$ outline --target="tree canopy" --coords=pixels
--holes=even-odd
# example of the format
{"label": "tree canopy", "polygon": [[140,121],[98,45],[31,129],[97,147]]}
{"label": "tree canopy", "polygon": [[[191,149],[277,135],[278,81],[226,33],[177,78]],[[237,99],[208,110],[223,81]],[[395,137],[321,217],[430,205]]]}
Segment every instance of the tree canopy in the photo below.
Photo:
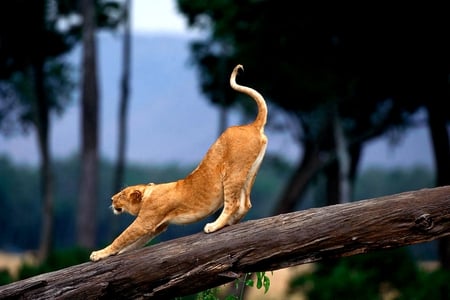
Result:
{"label": "tree canopy", "polygon": [[[46,96],[51,111],[61,112],[71,99],[70,94],[75,86],[70,71],[70,67],[64,59],[64,55],[70,52],[76,44],[80,41],[82,20],[80,16],[80,6],[78,0],[62,1],[53,1],[41,0],[32,2],[20,0],[18,1],[6,1],[0,5],[0,130],[4,133],[12,133],[19,127],[26,128],[36,122],[35,114],[37,97],[35,89],[35,79],[38,75],[36,69],[42,64],[43,79],[45,87]],[[115,28],[121,20],[120,1],[113,1],[97,0],[97,21],[100,28]]]}
{"label": "tree canopy", "polygon": [[[192,1],[178,0],[179,9],[187,18],[190,26],[210,29],[210,36],[206,40],[198,42],[195,51],[197,65],[206,68],[214,62],[212,58],[226,57],[231,66],[239,62],[248,67],[245,80],[257,85],[271,101],[289,110],[306,111],[313,109],[319,105],[336,99],[351,100],[353,111],[374,110],[374,100],[385,100],[392,97],[396,102],[408,97],[408,102],[402,103],[402,107],[411,110],[432,93],[428,87],[434,86],[436,77],[429,73],[437,62],[427,55],[434,53],[432,47],[438,37],[432,17],[422,10],[418,23],[418,10],[408,13],[381,5],[374,8],[347,7],[338,3],[329,8],[302,6],[290,1],[242,1],[238,3],[223,1]],[[211,72],[202,76],[215,77]]]}
{"label": "tree canopy", "polygon": [[[376,7],[348,6],[336,3],[325,7],[318,5],[302,5],[289,1],[248,1],[230,2],[217,0],[209,2],[178,0],[178,8],[186,17],[190,26],[205,29],[209,34],[206,39],[196,41],[192,48],[195,63],[201,71],[201,82],[203,89],[213,102],[218,102],[218,94],[228,95],[222,81],[235,63],[242,63],[246,70],[240,80],[260,90],[270,102],[283,109],[297,121],[294,132],[305,149],[316,145],[319,152],[335,152],[336,146],[332,131],[334,115],[338,117],[342,125],[349,148],[355,150],[352,157],[353,170],[357,166],[359,151],[365,141],[385,133],[393,128],[405,128],[411,125],[413,113],[431,103],[442,105],[443,94],[438,91],[438,65],[443,63],[434,53],[438,40],[445,38],[439,19],[425,11],[411,6],[409,12],[380,4]],[[226,105],[235,102],[233,96],[226,96]],[[447,110],[445,117],[449,121],[450,115]]]}

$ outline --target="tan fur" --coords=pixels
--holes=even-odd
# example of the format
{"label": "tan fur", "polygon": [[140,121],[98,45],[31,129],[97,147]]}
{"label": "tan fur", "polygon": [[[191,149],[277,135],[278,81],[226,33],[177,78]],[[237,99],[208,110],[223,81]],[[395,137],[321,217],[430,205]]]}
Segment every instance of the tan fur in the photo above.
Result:
{"label": "tan fur", "polygon": [[185,178],[174,182],[159,184],[143,184],[127,187],[112,197],[112,209],[115,214],[126,212],[137,216],[133,223],[114,240],[112,244],[101,250],[92,252],[90,259],[96,261],[109,256],[143,246],[151,239],[165,230],[169,224],[186,224],[196,222],[209,216],[223,206],[221,214],[214,222],[206,224],[203,231],[210,233],[238,222],[242,219],[251,207],[250,194],[256,175],[265,153],[267,141],[264,131],[267,115],[267,107],[263,98],[256,90],[236,84],[235,79],[239,70],[244,68],[237,64],[232,73],[230,79],[230,85],[236,91],[246,94],[254,99],[258,106],[258,114],[254,122],[246,125],[229,127],[210,148],[196,169]]}

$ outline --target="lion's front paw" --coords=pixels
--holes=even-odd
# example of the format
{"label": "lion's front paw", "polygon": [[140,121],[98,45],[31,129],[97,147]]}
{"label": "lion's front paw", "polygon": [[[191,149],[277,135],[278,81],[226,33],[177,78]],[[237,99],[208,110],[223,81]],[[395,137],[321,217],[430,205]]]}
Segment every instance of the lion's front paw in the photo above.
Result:
{"label": "lion's front paw", "polygon": [[90,256],[90,260],[93,261],[98,261],[111,255],[112,254],[108,254],[103,248],[103,250],[95,251],[92,252]]}

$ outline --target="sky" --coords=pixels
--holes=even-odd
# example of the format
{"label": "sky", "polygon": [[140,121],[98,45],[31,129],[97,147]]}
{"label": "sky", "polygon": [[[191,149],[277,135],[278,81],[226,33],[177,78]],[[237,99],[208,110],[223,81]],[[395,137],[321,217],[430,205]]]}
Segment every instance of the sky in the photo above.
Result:
{"label": "sky", "polygon": [[141,33],[153,33],[157,32],[159,33],[163,32],[174,33],[189,34],[189,30],[187,28],[186,23],[181,14],[176,9],[176,0],[132,0],[132,27],[134,31]]}
{"label": "sky", "polygon": [[[407,166],[420,164],[432,167],[433,163],[428,133],[426,128],[421,128],[406,133],[395,147],[390,143],[387,138],[379,138],[373,141],[366,146],[363,151],[361,163],[361,167],[382,165],[401,166]],[[136,33],[143,35],[162,34],[174,34],[179,35],[194,36],[195,32],[187,28],[185,18],[177,11],[175,0],[132,0],[132,30]],[[16,162],[33,163],[37,163],[38,158],[35,138],[30,136],[26,137],[5,138],[0,135],[0,154],[5,153],[9,154]],[[286,137],[275,137],[274,140],[279,139],[281,143],[269,143],[269,146],[275,145],[273,151],[288,151],[290,158],[295,160],[299,157],[294,145],[290,148],[285,145],[291,144],[286,141]],[[180,156],[180,161],[184,161],[181,153],[174,153],[172,157],[166,161],[161,158],[161,162],[172,162]],[[199,160],[206,150],[205,148],[194,158]],[[133,156],[128,159],[133,160]]]}

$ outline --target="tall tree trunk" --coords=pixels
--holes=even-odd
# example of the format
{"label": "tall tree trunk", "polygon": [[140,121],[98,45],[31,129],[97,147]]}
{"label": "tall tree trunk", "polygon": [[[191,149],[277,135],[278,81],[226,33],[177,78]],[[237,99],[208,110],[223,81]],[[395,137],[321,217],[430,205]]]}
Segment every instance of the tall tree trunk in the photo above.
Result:
{"label": "tall tree trunk", "polygon": [[[45,46],[45,38],[36,48],[34,52],[33,61],[31,66],[32,70],[33,85],[36,99],[36,106],[34,110],[34,122],[37,130],[38,142],[38,147],[40,155],[40,165],[39,169],[40,175],[40,195],[42,203],[42,217],[39,248],[37,254],[40,261],[44,260],[48,257],[53,241],[52,237],[53,233],[53,181],[51,167],[51,158],[49,146],[49,136],[50,120],[49,116],[50,110],[50,102],[48,98],[48,94],[45,87],[45,58],[44,54],[46,45]],[[37,1],[35,9],[43,15],[36,29],[37,36],[45,37],[46,25],[45,13],[47,4],[46,1]]]}
{"label": "tall tree trunk", "polygon": [[[115,194],[122,188],[124,180],[127,140],[127,129],[128,113],[130,89],[130,80],[131,74],[130,70],[131,64],[131,35],[130,20],[131,14],[130,14],[132,2],[131,0],[126,0],[125,5],[125,18],[124,22],[122,64],[123,65],[122,74],[120,85],[120,99],[118,115],[118,126],[117,157],[116,165],[113,174],[112,190],[111,195]],[[119,234],[119,222],[118,218],[111,218],[109,234],[112,239]]]}
{"label": "tall tree trunk", "polygon": [[226,92],[229,88],[229,83],[227,63],[227,56],[222,56],[219,60],[219,68],[220,84],[222,92],[219,95],[220,99],[219,108],[219,116],[218,137],[227,129],[228,125],[229,106],[229,102],[227,98],[228,93]]}
{"label": "tall tree trunk", "polygon": [[125,5],[125,12],[123,44],[123,66],[121,82],[121,94],[119,108],[119,132],[117,148],[118,149],[116,167],[114,174],[113,185],[113,194],[117,192],[121,189],[124,180],[125,158],[125,154],[127,142],[127,121],[129,101],[130,71],[131,32],[130,27],[130,22],[131,0],[126,0]]}
{"label": "tall tree trunk", "polygon": [[50,125],[49,112],[49,104],[45,90],[44,84],[45,80],[44,75],[44,61],[39,57],[33,65],[33,78],[36,97],[35,121],[37,129],[38,141],[38,146],[41,158],[40,167],[40,187],[42,202],[42,220],[40,242],[38,253],[38,258],[41,262],[46,259],[51,248],[52,243],[53,221],[53,183],[51,171],[51,158],[49,148],[49,129]]}
{"label": "tall tree trunk", "polygon": [[294,210],[298,200],[305,191],[308,184],[311,180],[323,166],[324,162],[321,158],[320,152],[313,140],[311,143],[304,143],[304,152],[303,157],[297,168],[294,172],[277,203],[277,205],[274,210],[274,214],[280,214],[290,212]]}
{"label": "tall tree trunk", "polygon": [[361,142],[356,142],[352,144],[351,144],[349,148],[350,160],[350,170],[349,174],[350,180],[350,184],[352,188],[352,192],[351,196],[353,200],[353,190],[354,184],[357,174],[359,164],[361,156],[362,144]]}
{"label": "tall tree trunk", "polygon": [[83,71],[82,76],[81,113],[82,138],[80,192],[77,213],[78,217],[77,222],[77,240],[80,247],[91,248],[95,247],[97,201],[98,183],[98,131],[99,99],[97,81],[96,45],[95,34],[95,5],[94,1],[84,0],[82,2],[83,28],[83,56],[82,61]]}
{"label": "tall tree trunk", "polygon": [[[446,111],[442,109],[442,106],[437,103],[436,99],[432,99],[427,106],[428,114],[428,122],[429,130],[433,146],[436,172],[436,186],[450,185],[450,148],[449,137],[446,126]],[[440,261],[443,268],[450,270],[450,237],[445,237],[439,240],[439,251]]]}
{"label": "tall tree trunk", "polygon": [[326,205],[334,205],[340,203],[340,187],[339,182],[340,184],[339,177],[339,165],[337,160],[332,160],[324,169],[325,178],[326,184],[325,183],[326,189]]}
{"label": "tall tree trunk", "polygon": [[334,112],[333,124],[334,132],[334,139],[336,151],[336,155],[338,167],[338,187],[339,191],[338,196],[338,203],[347,203],[351,201],[351,183],[350,179],[351,165],[351,161],[347,139],[343,127],[342,120],[339,116],[336,105]]}

